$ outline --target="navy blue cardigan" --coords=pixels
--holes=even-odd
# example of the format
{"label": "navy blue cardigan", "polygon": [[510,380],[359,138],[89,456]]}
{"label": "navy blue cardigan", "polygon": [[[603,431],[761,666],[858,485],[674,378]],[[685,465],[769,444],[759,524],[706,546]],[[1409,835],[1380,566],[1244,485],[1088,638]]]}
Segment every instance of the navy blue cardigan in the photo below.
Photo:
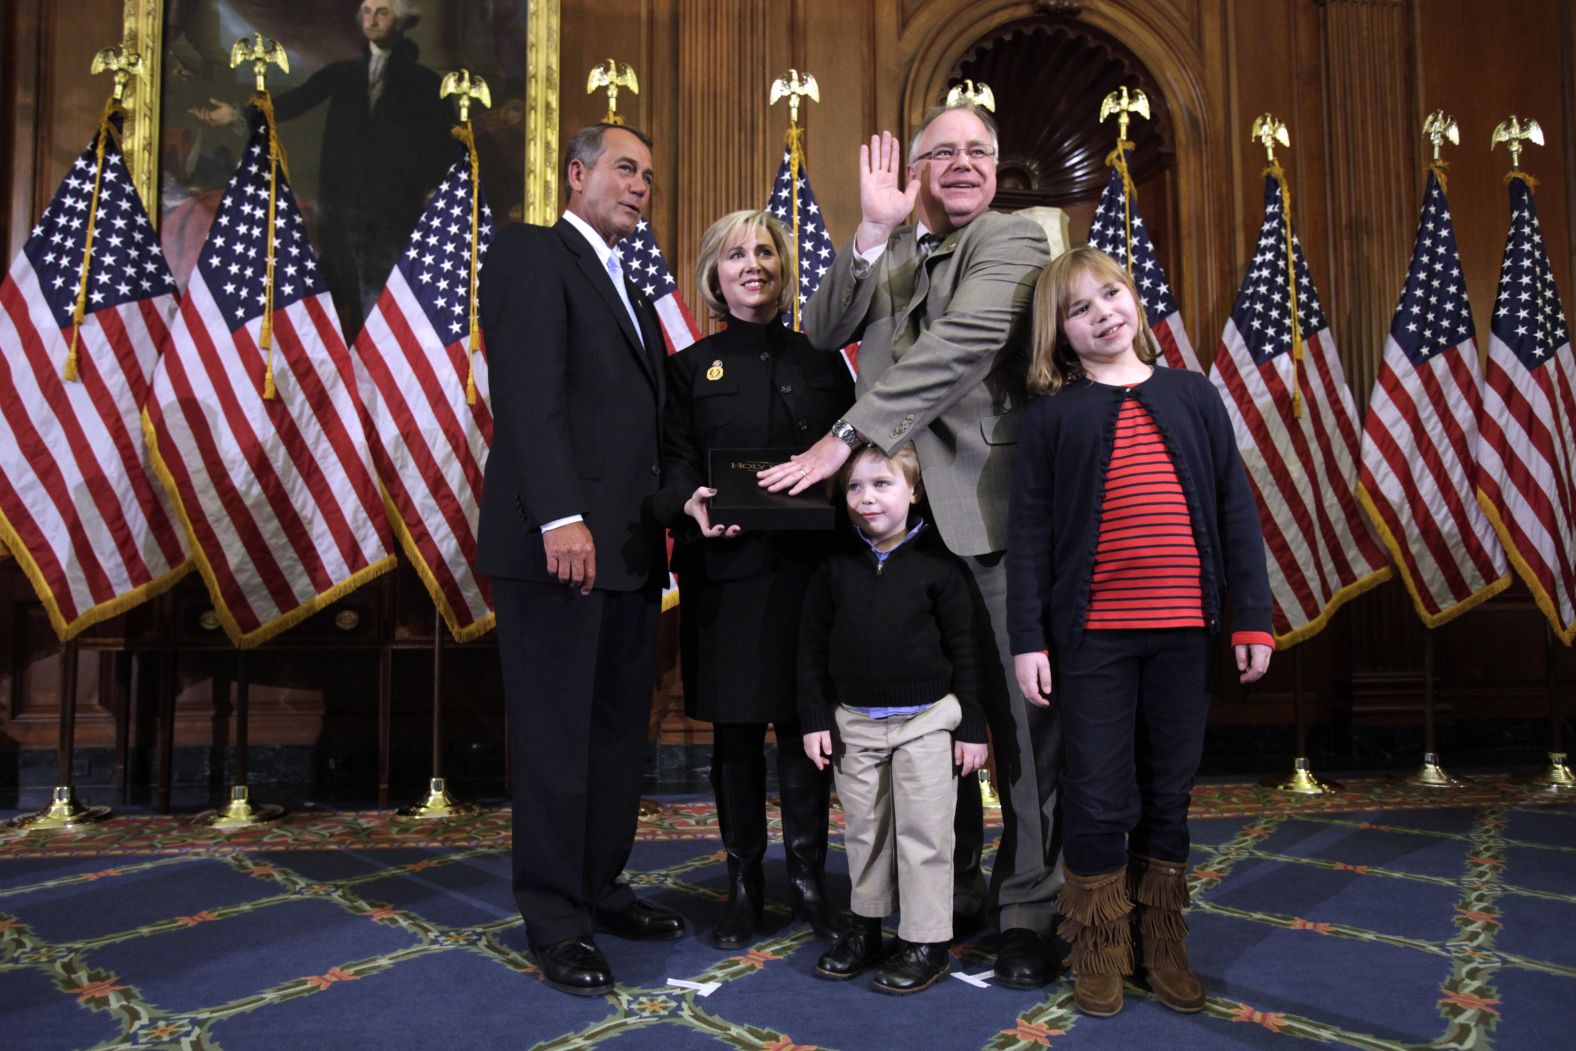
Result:
{"label": "navy blue cardigan", "polygon": [[1125,398],[1137,398],[1151,414],[1171,456],[1187,502],[1202,569],[1202,606],[1209,632],[1219,633],[1223,592],[1230,592],[1233,630],[1271,632],[1272,605],[1258,511],[1221,396],[1205,376],[1187,370],[1158,367],[1150,378],[1129,389],[1077,379],[1053,396],[1037,398],[1025,412],[1010,507],[1007,557],[1009,642],[1014,655],[1079,644],[1083,632],[1095,558],[1105,483],[1118,412]]}

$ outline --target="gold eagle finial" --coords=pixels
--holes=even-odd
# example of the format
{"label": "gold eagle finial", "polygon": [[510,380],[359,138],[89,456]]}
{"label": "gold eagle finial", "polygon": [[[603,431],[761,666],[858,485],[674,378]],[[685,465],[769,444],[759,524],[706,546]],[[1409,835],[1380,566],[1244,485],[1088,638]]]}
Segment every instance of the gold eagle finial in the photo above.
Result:
{"label": "gold eagle finial", "polygon": [[1251,135],[1264,146],[1270,164],[1275,164],[1274,146],[1278,144],[1289,149],[1290,143],[1289,135],[1285,123],[1271,114],[1265,113],[1255,119],[1251,127]]}
{"label": "gold eagle finial", "polygon": [[1456,121],[1442,110],[1435,110],[1426,117],[1423,127],[1424,136],[1432,145],[1434,162],[1440,162],[1440,152],[1442,144],[1447,141],[1452,145],[1459,145],[1459,129]]}
{"label": "gold eagle finial", "polygon": [[440,99],[453,95],[458,96],[457,101],[459,123],[469,123],[469,108],[473,100],[486,108],[490,108],[491,104],[490,91],[487,83],[481,75],[473,74],[470,70],[462,68],[448,73],[443,79],[440,86]]}
{"label": "gold eagle finial", "polygon": [[246,37],[239,38],[231,48],[230,67],[235,68],[248,60],[253,63],[256,91],[261,92],[266,90],[265,77],[268,64],[273,61],[284,73],[289,73],[289,65],[286,51],[276,40],[265,38],[259,33],[254,32],[250,38]]}
{"label": "gold eagle finial", "polygon": [[1150,109],[1147,97],[1141,89],[1134,88],[1130,94],[1127,86],[1123,85],[1117,90],[1110,92],[1102,101],[1098,120],[1102,123],[1113,113],[1118,117],[1118,140],[1126,140],[1128,127],[1132,114],[1146,119],[1150,119]]}
{"label": "gold eagle finial", "polygon": [[966,105],[976,106],[994,113],[996,106],[993,92],[987,84],[966,79],[961,84],[955,85],[949,89],[945,98],[945,106],[950,107]]}
{"label": "gold eagle finial", "polygon": [[631,66],[626,63],[622,64],[609,57],[605,62],[592,68],[589,75],[586,90],[588,94],[600,88],[606,88],[608,99],[608,110],[603,122],[610,124],[623,124],[624,120],[617,112],[617,97],[620,88],[625,88],[633,94],[639,94],[638,80]]}
{"label": "gold eagle finial", "polygon": [[1545,142],[1544,135],[1538,122],[1534,119],[1529,118],[1524,121],[1513,114],[1506,120],[1497,125],[1492,134],[1491,149],[1502,142],[1506,144],[1511,156],[1512,171],[1520,169],[1519,160],[1523,147],[1523,142],[1530,142],[1542,146]]}
{"label": "gold eagle finial", "polygon": [[95,75],[105,72],[114,72],[113,98],[117,103],[123,100],[124,92],[131,78],[135,76],[145,80],[147,76],[147,68],[139,51],[131,50],[125,42],[117,48],[108,48],[100,50],[93,58],[90,69],[91,74]]}
{"label": "gold eagle finial", "polygon": [[806,73],[802,75],[795,69],[790,69],[787,74],[778,77],[771,85],[769,96],[769,106],[786,96],[789,100],[790,114],[790,126],[797,126],[800,97],[808,97],[811,101],[819,102],[819,91],[817,82],[813,75]]}

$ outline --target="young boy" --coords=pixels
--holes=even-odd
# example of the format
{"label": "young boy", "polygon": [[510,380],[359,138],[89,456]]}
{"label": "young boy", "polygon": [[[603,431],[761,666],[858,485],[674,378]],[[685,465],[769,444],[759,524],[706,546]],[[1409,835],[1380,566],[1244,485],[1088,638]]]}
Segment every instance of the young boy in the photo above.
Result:
{"label": "young boy", "polygon": [[[907,444],[889,459],[873,446],[855,452],[838,476],[858,538],[847,552],[823,562],[809,584],[800,630],[799,701],[806,754],[821,768],[831,760],[846,821],[845,842],[853,885],[851,905],[856,921],[818,961],[817,975],[846,981],[880,962],[873,987],[892,994],[922,991],[947,973],[951,938],[953,827],[958,777],[972,774],[986,761],[986,722],[976,691],[971,606],[965,570],[942,547],[925,543],[923,519],[908,520],[922,493],[917,456]],[[883,953],[881,921],[902,902],[898,941],[891,954]]]}

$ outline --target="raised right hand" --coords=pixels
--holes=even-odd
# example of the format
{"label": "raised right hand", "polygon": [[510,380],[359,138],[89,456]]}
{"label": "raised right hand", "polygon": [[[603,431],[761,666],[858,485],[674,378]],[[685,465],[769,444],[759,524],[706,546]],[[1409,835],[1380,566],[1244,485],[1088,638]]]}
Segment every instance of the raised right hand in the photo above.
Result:
{"label": "raised right hand", "polygon": [[1014,671],[1021,693],[1027,702],[1036,706],[1048,708],[1051,704],[1050,696],[1052,692],[1052,675],[1048,655],[1044,652],[1033,652],[1014,655]]}
{"label": "raised right hand", "polygon": [[905,190],[899,188],[901,173],[906,168],[902,156],[902,144],[888,131],[883,131],[879,137],[872,136],[870,143],[860,147],[860,187],[861,223],[856,233],[855,243],[858,250],[867,251],[886,242],[895,228],[905,222],[913,209],[919,193],[919,183],[911,180]]}
{"label": "raised right hand", "polygon": [[697,523],[703,536],[715,538],[721,536],[732,537],[741,533],[741,527],[737,525],[724,526],[720,524],[713,525],[709,518],[709,499],[716,495],[717,489],[702,486],[697,488],[683,506],[683,511]]}

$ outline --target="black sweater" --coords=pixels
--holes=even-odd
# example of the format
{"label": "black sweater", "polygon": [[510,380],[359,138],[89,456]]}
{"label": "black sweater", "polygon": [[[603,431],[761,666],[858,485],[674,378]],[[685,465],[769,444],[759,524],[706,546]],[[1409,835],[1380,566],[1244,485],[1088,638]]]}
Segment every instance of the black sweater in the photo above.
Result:
{"label": "black sweater", "polygon": [[1053,646],[1076,646],[1082,635],[1099,530],[1100,511],[1118,412],[1124,399],[1135,397],[1150,411],[1170,454],[1186,498],[1201,564],[1202,605],[1208,631],[1219,632],[1223,592],[1229,588],[1234,630],[1271,632],[1272,607],[1259,514],[1227,413],[1216,388],[1201,374],[1161,366],[1145,381],[1129,389],[1077,379],[1055,395],[1036,399],[1025,412],[1009,514],[1008,567],[1008,620],[1010,648],[1014,654],[1034,652]]}
{"label": "black sweater", "polygon": [[859,538],[851,538],[850,547],[822,564],[811,579],[801,619],[799,663],[799,705],[802,731],[806,734],[833,729],[832,709],[839,703],[856,707],[900,707],[932,704],[950,692],[958,697],[963,716],[953,738],[968,743],[986,743],[986,719],[978,697],[973,639],[973,611],[965,568],[938,544],[930,542],[933,532],[927,529],[890,552],[879,568],[874,552]]}

